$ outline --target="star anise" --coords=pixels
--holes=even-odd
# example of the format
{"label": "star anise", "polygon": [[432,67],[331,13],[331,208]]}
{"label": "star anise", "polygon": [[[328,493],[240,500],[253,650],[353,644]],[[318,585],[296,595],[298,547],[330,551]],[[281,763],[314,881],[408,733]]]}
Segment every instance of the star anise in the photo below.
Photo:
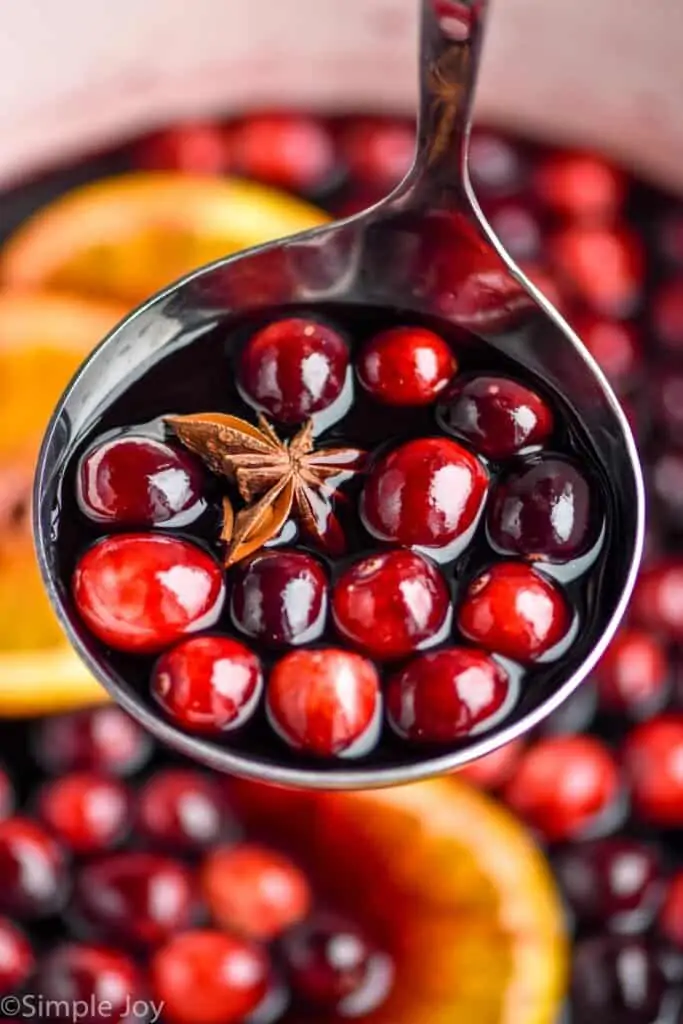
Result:
{"label": "star anise", "polygon": [[166,422],[183,445],[199,456],[214,473],[225,477],[235,485],[246,506],[235,514],[229,497],[224,499],[224,517],[221,538],[228,544],[224,563],[229,566],[253,553],[278,534],[292,513],[301,527],[321,548],[331,554],[343,553],[346,538],[334,510],[337,487],[365,467],[366,453],[354,447],[314,450],[312,421],[308,421],[289,443],[283,442],[262,415],[258,416],[258,427],[231,414],[204,413],[166,418]]}

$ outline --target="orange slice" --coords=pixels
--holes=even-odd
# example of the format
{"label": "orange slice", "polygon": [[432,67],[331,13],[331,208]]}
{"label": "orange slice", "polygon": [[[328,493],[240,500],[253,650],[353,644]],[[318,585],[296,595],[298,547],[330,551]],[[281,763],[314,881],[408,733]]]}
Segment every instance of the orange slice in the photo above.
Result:
{"label": "orange slice", "polygon": [[138,171],[78,188],[39,211],[12,236],[0,254],[0,286],[27,289],[51,287],[83,295],[118,299],[132,306],[192,270],[228,254],[324,223],[329,218],[317,208],[269,187],[242,180],[189,175],[178,172],[150,172]]}

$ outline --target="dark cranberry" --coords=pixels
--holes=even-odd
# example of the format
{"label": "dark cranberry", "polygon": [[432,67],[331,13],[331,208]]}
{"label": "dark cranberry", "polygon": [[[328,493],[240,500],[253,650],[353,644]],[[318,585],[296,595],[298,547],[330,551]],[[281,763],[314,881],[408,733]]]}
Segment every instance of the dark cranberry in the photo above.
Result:
{"label": "dark cranberry", "polygon": [[644,268],[643,253],[639,237],[625,228],[615,228],[604,226],[572,225],[558,232],[551,242],[551,259],[556,271],[579,300],[583,302],[592,310],[605,316],[621,318],[630,316],[638,306],[643,288]]}
{"label": "dark cranberry", "polygon": [[583,472],[566,458],[545,457],[509,472],[499,480],[493,492],[487,518],[489,536],[494,546],[503,553],[533,557],[535,561],[566,562],[584,554],[596,540],[596,524],[600,513],[590,484]]}
{"label": "dark cranberry", "polygon": [[457,369],[457,362],[447,342],[434,332],[422,328],[405,326],[389,329],[374,336],[364,346],[358,358],[357,371],[360,382],[369,393],[379,401],[391,406],[420,406],[432,403],[447,386]]}
{"label": "dark cranberry", "polygon": [[276,733],[296,750],[320,757],[359,757],[369,752],[376,745],[381,724],[382,702],[378,675],[372,663],[357,654],[335,649],[293,651],[280,660],[272,670],[267,689],[267,711],[269,720]]}
{"label": "dark cranberry", "polygon": [[656,1024],[660,1019],[667,988],[665,976],[657,961],[656,951],[639,939],[614,936],[600,936],[582,941],[575,949],[572,976],[572,999],[577,1024],[594,1024],[597,1020],[604,1024]]}
{"label": "dark cranberry", "polygon": [[520,562],[501,562],[486,570],[469,584],[458,612],[458,626],[464,636],[488,650],[521,662],[534,661],[560,643],[568,634],[571,624],[571,614],[566,599],[557,585],[529,566]]}
{"label": "dark cranberry", "polygon": [[462,767],[458,772],[459,777],[474,785],[487,790],[497,790],[509,781],[515,770],[516,766],[524,748],[523,742],[519,740],[513,740],[499,747],[491,753],[477,759]]}
{"label": "dark cranberry", "polygon": [[377,538],[408,546],[419,545],[434,549],[449,549],[453,546],[464,547],[475,527],[487,493],[488,472],[475,456],[454,441],[444,438],[420,438],[403,444],[378,460],[370,471],[361,497],[361,513],[368,530]]}
{"label": "dark cranberry", "polygon": [[0,888],[0,913],[23,919],[33,919],[49,915],[60,909],[66,899],[68,878],[67,865],[61,846],[42,825],[28,818],[16,816],[0,822],[0,877],[2,881]]}
{"label": "dark cranberry", "polygon": [[508,458],[526,447],[544,443],[552,433],[554,425],[552,412],[543,399],[525,386],[507,378],[487,376],[480,376],[456,382],[439,408],[439,418],[443,426],[469,442],[484,456],[495,459]]}
{"label": "dark cranberry", "polygon": [[24,984],[32,973],[34,965],[34,957],[32,948],[27,938],[15,923],[6,918],[0,918],[0,997],[22,988]]}
{"label": "dark cranberry", "polygon": [[668,694],[670,673],[666,650],[656,636],[648,632],[633,628],[622,628],[615,637],[597,666],[594,674],[598,683],[601,706],[608,711],[639,717],[660,709]]}
{"label": "dark cranberry", "polygon": [[381,659],[401,658],[443,637],[450,624],[450,594],[446,583],[438,569],[421,555],[406,550],[396,550],[369,556],[352,565],[338,580],[333,590],[332,607],[334,623],[340,634],[367,653]]}
{"label": "dark cranberry", "polygon": [[246,939],[229,934],[206,929],[186,932],[171,938],[154,956],[151,963],[151,983],[154,996],[163,1006],[164,1020],[171,1024],[239,1024],[260,1005],[268,991],[270,964],[266,953],[262,948]]}
{"label": "dark cranberry", "polygon": [[649,386],[649,391],[647,408],[653,418],[661,428],[666,439],[676,444],[683,443],[683,373],[669,368],[664,372],[653,372],[647,382]]}
{"label": "dark cranberry", "polygon": [[501,718],[501,709],[509,710],[510,683],[506,672],[488,654],[468,648],[448,648],[435,652],[421,655],[411,661],[390,679],[386,692],[386,707],[390,724],[401,737],[413,741],[431,743],[448,743],[492,727]]}
{"label": "dark cranberry", "polygon": [[133,526],[153,526],[173,521],[175,525],[184,525],[199,515],[206,508],[202,497],[203,477],[200,468],[188,454],[162,442],[130,435],[109,440],[90,450],[79,463],[77,482],[77,501],[85,515],[97,522]]}
{"label": "dark cranberry", "polygon": [[651,300],[650,310],[651,326],[659,345],[664,349],[676,354],[683,353],[683,275],[679,275],[659,286]]}
{"label": "dark cranberry", "polygon": [[664,899],[659,916],[659,927],[664,936],[677,947],[683,948],[683,871],[679,870],[668,882]]}
{"label": "dark cranberry", "polygon": [[144,994],[142,978],[134,962],[122,952],[101,946],[72,943],[65,943],[50,950],[40,963],[35,985],[36,992],[41,996],[43,1005],[56,1007],[56,1020],[73,1021],[75,1009],[79,1010],[77,1019],[85,1024],[103,1024],[107,1021],[128,1023],[134,1003],[143,998]]}
{"label": "dark cranberry", "polygon": [[75,772],[45,783],[39,794],[38,808],[42,820],[71,851],[77,854],[89,854],[102,852],[118,844],[125,836],[128,830],[131,802],[127,787],[119,780],[91,772]]}
{"label": "dark cranberry", "polygon": [[231,162],[234,170],[241,174],[275,185],[296,191],[313,191],[327,185],[334,174],[336,161],[335,147],[330,133],[322,121],[302,114],[271,113],[250,116],[233,130],[231,140]]}
{"label": "dark cranberry", "polygon": [[633,324],[599,316],[583,309],[579,314],[572,316],[572,327],[605,374],[612,385],[620,391],[635,381],[642,364],[641,342],[639,332]]}
{"label": "dark cranberry", "polygon": [[633,607],[634,616],[640,625],[661,634],[667,639],[674,641],[683,640],[683,560],[671,559],[653,562],[641,572],[634,594]]}
{"label": "dark cranberry", "polygon": [[668,449],[656,455],[651,465],[649,474],[650,494],[654,500],[663,522],[675,529],[683,528],[683,452],[675,449]]}
{"label": "dark cranberry", "polygon": [[635,727],[628,736],[623,750],[625,766],[631,786],[634,807],[640,817],[652,823],[665,827],[680,827],[683,823],[683,715],[671,713],[661,715]]}
{"label": "dark cranberry", "polygon": [[208,847],[232,831],[233,824],[230,819],[226,801],[220,788],[211,777],[195,770],[179,768],[167,768],[156,773],[147,781],[139,792],[136,812],[136,828],[146,841],[159,846],[183,852],[191,852]]}
{"label": "dark cranberry", "polygon": [[217,735],[242,726],[251,718],[257,708],[263,686],[263,675],[259,658],[243,644],[228,637],[212,636],[200,636],[185,641],[163,655],[154,666],[151,683],[152,694],[169,718],[182,729],[198,734]]}
{"label": "dark cranberry", "polygon": [[523,187],[526,175],[526,167],[519,150],[513,142],[494,132],[478,128],[472,134],[469,155],[469,170],[472,183],[476,192],[484,199],[497,196],[515,194]]}
{"label": "dark cranberry", "polygon": [[415,153],[416,141],[414,124],[394,119],[366,118],[354,118],[345,125],[339,136],[340,152],[354,182],[384,195],[400,183],[410,169]]}
{"label": "dark cranberry", "polygon": [[552,841],[576,838],[604,823],[604,819],[616,804],[620,794],[619,772],[614,758],[602,742],[590,736],[547,737],[538,741],[522,755],[515,772],[504,791],[505,801],[545,838]]}
{"label": "dark cranberry", "polygon": [[314,320],[301,318],[289,318],[276,321],[261,329],[250,338],[241,354],[238,370],[238,383],[248,401],[283,423],[296,424],[319,412],[326,410],[342,397],[349,370],[349,349],[343,338],[336,330]]}
{"label": "dark cranberry", "polygon": [[220,175],[227,171],[229,163],[228,134],[219,126],[209,122],[189,122],[182,124],[178,124],[145,137],[135,148],[134,159],[137,165],[148,170],[171,170],[194,174]]}
{"label": "dark cranberry", "polygon": [[73,771],[99,771],[123,777],[133,774],[145,765],[152,753],[153,743],[150,736],[124,711],[114,706],[105,706],[47,718],[37,725],[33,740],[33,753],[41,767],[51,775],[60,775]]}
{"label": "dark cranberry", "polygon": [[516,260],[531,261],[536,260],[541,253],[543,241],[541,227],[537,218],[528,205],[522,203],[517,200],[505,200],[484,209],[488,222],[508,253]]}
{"label": "dark cranberry", "polygon": [[270,941],[306,916],[311,906],[311,890],[305,875],[288,857],[267,848],[249,842],[235,846],[220,847],[210,852],[203,863],[200,877],[204,898],[214,921],[223,929],[236,932],[261,941]]}
{"label": "dark cranberry", "polygon": [[627,189],[627,179],[624,172],[595,154],[589,153],[556,151],[544,156],[537,165],[532,176],[533,189],[539,200],[551,211],[572,220],[602,222],[609,220],[618,213],[623,204]]}
{"label": "dark cranberry", "polygon": [[261,551],[236,569],[231,589],[230,610],[232,619],[236,627],[249,636],[271,645],[299,645],[318,639],[324,630],[327,610],[327,575],[320,563],[304,551]]}

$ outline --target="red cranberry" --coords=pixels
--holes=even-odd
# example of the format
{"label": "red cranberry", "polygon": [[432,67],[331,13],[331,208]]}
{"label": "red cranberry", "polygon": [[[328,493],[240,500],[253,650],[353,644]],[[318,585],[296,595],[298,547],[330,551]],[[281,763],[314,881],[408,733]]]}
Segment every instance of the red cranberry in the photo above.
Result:
{"label": "red cranberry", "polygon": [[571,990],[573,1011],[578,1024],[594,1024],[597,1020],[609,1024],[657,1024],[660,1020],[667,988],[666,978],[658,963],[656,951],[644,942],[636,938],[615,936],[600,936],[586,939],[579,943],[574,952]]}
{"label": "red cranberry", "polygon": [[[65,943],[52,949],[41,961],[35,986],[45,1005],[61,1005],[66,1009],[57,1011],[56,1019],[77,1019],[85,1024],[103,1024],[107,1021],[128,1023],[133,1005],[144,996],[142,978],[134,962],[122,952],[101,946],[72,943]],[[72,1018],[65,1007],[80,1011],[77,1018]]]}
{"label": "red cranberry", "polygon": [[534,190],[540,201],[553,212],[573,220],[601,222],[612,219],[622,207],[627,192],[627,179],[624,172],[595,154],[575,152],[551,152],[536,165],[532,180]]}
{"label": "red cranberry", "polygon": [[32,972],[34,964],[33,948],[24,934],[15,923],[6,918],[0,918],[0,997],[22,988]]}
{"label": "red cranberry", "polygon": [[373,555],[354,564],[338,579],[333,592],[332,610],[335,627],[347,639],[367,653],[381,659],[401,658],[428,644],[443,637],[450,624],[450,595],[445,581],[438,569],[423,557],[410,551],[396,550]]}
{"label": "red cranberry", "polygon": [[416,657],[390,679],[386,693],[387,714],[391,725],[401,737],[413,741],[431,743],[448,743],[493,727],[509,703],[510,683],[506,672],[488,654],[468,648],[448,648]]}
{"label": "red cranberry", "polygon": [[189,455],[167,444],[151,439],[131,435],[116,438],[98,445],[87,453],[78,465],[77,496],[80,509],[95,522],[134,526],[152,526],[174,521],[174,525],[184,525],[203,511],[205,506],[202,497],[203,478],[198,466]]}
{"label": "red cranberry", "polygon": [[405,443],[378,460],[370,471],[361,499],[361,513],[368,529],[375,537],[408,546],[419,545],[435,549],[450,548],[457,543],[459,548],[464,547],[475,527],[487,493],[488,472],[475,456],[455,442],[445,438],[422,438]]}
{"label": "red cranberry", "polygon": [[311,892],[305,875],[293,862],[283,855],[262,846],[247,843],[236,846],[217,848],[208,855],[202,866],[201,880],[204,897],[215,922],[223,929],[240,933],[256,940],[269,941],[307,916],[311,903]]}
{"label": "red cranberry", "polygon": [[578,837],[595,828],[618,801],[620,786],[619,773],[614,758],[601,742],[591,736],[564,736],[541,739],[522,756],[516,771],[504,792],[506,802],[547,839],[553,841]]}
{"label": "red cranberry", "polygon": [[457,362],[447,342],[434,332],[419,327],[398,327],[381,332],[366,343],[358,358],[357,371],[361,384],[378,401],[394,406],[418,406],[430,404],[446,388],[457,369]]}
{"label": "red cranberry", "polygon": [[75,854],[89,854],[102,852],[118,844],[127,834],[130,814],[130,796],[127,788],[121,781],[91,772],[76,772],[47,782],[40,792],[38,806],[41,818],[64,844]]}
{"label": "red cranberry", "polygon": [[194,544],[175,537],[150,534],[121,534],[98,541],[80,559],[74,572],[72,588],[77,610],[92,633],[107,646],[130,653],[147,654],[160,651],[194,631],[212,626],[220,614],[225,594],[222,569],[213,558]]}
{"label": "red cranberry", "polygon": [[138,796],[136,824],[138,830],[145,840],[159,846],[187,853],[206,848],[222,838],[232,827],[226,802],[220,789],[212,778],[197,771],[179,768],[168,768],[154,774],[143,786]]}
{"label": "red cranberry", "polygon": [[120,945],[131,944],[137,946],[157,945],[165,941],[176,931],[191,926],[195,910],[195,894],[194,879],[188,868],[178,861],[148,852],[132,851],[112,854],[86,864],[80,870],[77,880],[75,898],[75,910],[80,920],[104,939]]}
{"label": "red cranberry", "polygon": [[554,425],[552,412],[543,399],[525,386],[507,378],[485,376],[456,381],[439,408],[439,417],[443,426],[472,444],[482,455],[494,459],[505,459],[530,446],[544,443],[552,433]]}
{"label": "red cranberry", "polygon": [[605,316],[621,318],[630,316],[638,306],[643,286],[644,270],[643,252],[639,238],[624,228],[572,225],[559,232],[551,241],[551,256],[554,267],[579,299],[592,310]]}
{"label": "red cranberry", "polygon": [[313,191],[327,185],[334,174],[336,162],[335,147],[329,131],[320,120],[300,114],[265,114],[250,116],[233,130],[231,142],[231,156],[234,169],[241,174],[275,185],[296,191]]}
{"label": "red cranberry", "polygon": [[377,742],[381,721],[382,701],[377,673],[371,662],[357,654],[335,649],[293,651],[280,660],[272,670],[267,691],[267,711],[269,720],[277,733],[293,748],[308,754],[325,757],[357,757],[368,753]]}
{"label": "red cranberry", "polygon": [[565,598],[557,585],[529,566],[515,562],[502,562],[493,566],[472,581],[467,589],[458,614],[458,626],[465,637],[491,651],[520,662],[534,661],[551,649],[567,636],[571,623],[571,614]]}
{"label": "red cranberry", "polygon": [[207,929],[189,931],[171,938],[154,956],[151,963],[151,983],[155,998],[163,1004],[164,1019],[171,1024],[239,1024],[257,1008],[267,994],[270,967],[267,955],[258,945],[233,935]]}
{"label": "red cranberry", "polygon": [[668,882],[665,896],[659,917],[659,926],[665,937],[676,946],[683,947],[683,871],[679,870]]}
{"label": "red cranberry", "polygon": [[683,715],[671,713],[659,716],[635,727],[627,738],[624,748],[624,760],[631,787],[634,806],[640,817],[663,827],[680,827],[683,823]]}
{"label": "red cranberry", "polygon": [[683,452],[673,449],[666,449],[655,457],[650,467],[649,481],[650,487],[650,497],[655,499],[657,509],[666,523],[675,529],[679,529],[683,524]]}
{"label": "red cranberry", "polygon": [[464,766],[458,770],[458,776],[471,784],[487,790],[495,790],[500,788],[511,778],[524,748],[522,740],[513,740],[501,746],[492,752]]}
{"label": "red cranberry", "polygon": [[487,524],[490,539],[495,547],[503,553],[520,555],[548,562],[567,562],[585,553],[596,540],[596,520],[598,515],[595,498],[585,474],[569,460],[559,457],[544,457],[506,474],[496,485],[488,511]]}
{"label": "red cranberry", "polygon": [[60,845],[42,825],[28,818],[16,816],[0,822],[0,877],[2,881],[0,888],[0,913],[23,919],[33,919],[53,914],[61,908],[67,895],[68,872],[64,855]]}
{"label": "red cranberry", "polygon": [[667,640],[678,641],[683,640],[683,560],[656,561],[641,572],[634,594],[633,605],[634,616],[642,626],[664,635]]}
{"label": "red cranberry", "polygon": [[599,316],[587,311],[583,310],[579,314],[572,317],[572,327],[614,387],[621,391],[634,380],[641,367],[642,356],[639,332],[633,324]]}
{"label": "red cranberry", "polygon": [[262,551],[237,568],[231,591],[230,612],[235,626],[247,635],[270,645],[298,645],[317,640],[324,630],[327,610],[327,575],[319,562],[303,551]]}
{"label": "red cranberry", "polygon": [[622,628],[613,640],[594,672],[599,687],[600,703],[605,710],[639,717],[660,708],[666,698],[669,687],[669,666],[666,650],[656,636],[636,628]]}
{"label": "red cranberry", "polygon": [[377,191],[383,196],[400,183],[410,169],[414,158],[416,143],[414,124],[394,119],[366,118],[354,118],[346,124],[339,138],[341,155],[354,181],[364,187]]}
{"label": "red cranberry", "polygon": [[147,136],[136,146],[134,154],[135,161],[138,166],[148,170],[176,170],[191,174],[221,175],[227,171],[229,162],[228,135],[220,126],[210,123],[195,122],[176,125]]}
{"label": "red cranberry", "polygon": [[259,658],[244,645],[228,637],[212,636],[200,636],[185,641],[163,655],[154,667],[151,684],[152,694],[172,721],[184,730],[205,735],[217,735],[242,726],[251,718],[257,708],[263,686],[263,676]]}
{"label": "red cranberry", "polygon": [[250,338],[242,352],[238,370],[238,382],[248,401],[283,423],[297,424],[314,414],[327,409],[341,397],[347,379],[349,362],[349,349],[342,336],[335,330],[313,320],[298,317],[278,320],[261,329]]}
{"label": "red cranberry", "polygon": [[679,275],[659,286],[652,299],[650,308],[652,329],[658,342],[662,348],[676,354],[683,352],[683,275]]}
{"label": "red cranberry", "polygon": [[153,743],[150,736],[128,715],[117,706],[105,706],[47,718],[38,724],[33,743],[34,755],[42,768],[51,775],[60,775],[73,771],[100,771],[111,775],[124,777],[133,774],[145,765],[152,753]]}
{"label": "red cranberry", "polygon": [[514,260],[531,261],[538,259],[541,253],[543,242],[541,228],[537,218],[528,206],[516,200],[505,200],[485,209],[487,220],[497,237]]}
{"label": "red cranberry", "polygon": [[474,189],[483,198],[515,194],[522,188],[526,174],[526,167],[519,150],[513,142],[496,133],[482,129],[476,129],[472,134],[469,152],[469,172]]}

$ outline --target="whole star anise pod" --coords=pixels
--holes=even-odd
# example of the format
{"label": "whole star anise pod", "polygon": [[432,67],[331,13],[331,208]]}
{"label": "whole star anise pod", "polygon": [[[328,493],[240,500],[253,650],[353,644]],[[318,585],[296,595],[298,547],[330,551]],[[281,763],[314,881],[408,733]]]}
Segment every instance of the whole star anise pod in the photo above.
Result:
{"label": "whole star anise pod", "polygon": [[224,563],[229,566],[245,558],[278,534],[291,514],[313,541],[329,554],[341,554],[345,548],[344,533],[334,511],[334,501],[339,485],[364,468],[367,453],[354,447],[314,450],[312,421],[308,421],[288,444],[283,442],[263,416],[259,415],[257,426],[232,415],[216,413],[203,413],[169,418],[165,421],[183,445],[199,456],[214,473],[225,477],[235,484],[246,505],[235,515],[229,498],[224,498],[224,519],[221,537],[228,545]]}

